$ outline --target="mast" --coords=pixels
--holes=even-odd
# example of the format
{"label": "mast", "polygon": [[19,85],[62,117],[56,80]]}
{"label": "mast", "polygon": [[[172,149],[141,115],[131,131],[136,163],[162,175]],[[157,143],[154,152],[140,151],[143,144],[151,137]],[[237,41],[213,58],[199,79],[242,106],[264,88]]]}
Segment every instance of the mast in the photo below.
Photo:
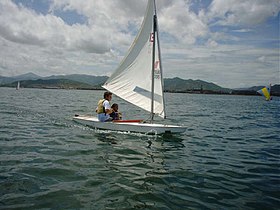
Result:
{"label": "mast", "polygon": [[157,22],[156,9],[155,0],[154,1],[154,9],[155,9],[153,17],[153,41],[152,58],[152,76],[151,80],[152,78],[151,91],[151,123],[154,119],[154,77],[155,61],[155,47],[156,37],[155,37],[157,30]]}
{"label": "mast", "polygon": [[[160,63],[159,61],[160,69],[160,76],[161,80],[162,92],[163,108],[163,109],[164,114],[165,112],[164,119],[166,119],[165,106],[164,88],[164,82],[163,73],[161,54],[160,44],[159,37],[159,27],[157,18],[156,19],[156,23],[157,37],[156,37],[157,39],[159,59]],[[155,15],[157,16],[156,5],[154,2],[155,10]]]}

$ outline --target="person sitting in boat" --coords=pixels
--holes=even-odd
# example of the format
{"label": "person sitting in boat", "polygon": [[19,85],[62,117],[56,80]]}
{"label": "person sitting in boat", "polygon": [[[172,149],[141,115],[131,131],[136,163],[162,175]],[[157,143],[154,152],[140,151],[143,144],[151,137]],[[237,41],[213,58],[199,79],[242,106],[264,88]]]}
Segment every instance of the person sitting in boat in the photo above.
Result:
{"label": "person sitting in boat", "polygon": [[118,104],[116,104],[114,103],[111,107],[113,112],[110,114],[110,117],[114,120],[121,120],[122,118],[122,116],[120,112],[118,112]]}
{"label": "person sitting in boat", "polygon": [[98,120],[102,122],[110,121],[113,119],[110,116],[110,114],[114,111],[111,109],[110,102],[112,98],[112,93],[108,92],[105,92],[104,94],[104,98],[100,100],[99,99],[98,105],[96,109],[96,112],[98,116]]}

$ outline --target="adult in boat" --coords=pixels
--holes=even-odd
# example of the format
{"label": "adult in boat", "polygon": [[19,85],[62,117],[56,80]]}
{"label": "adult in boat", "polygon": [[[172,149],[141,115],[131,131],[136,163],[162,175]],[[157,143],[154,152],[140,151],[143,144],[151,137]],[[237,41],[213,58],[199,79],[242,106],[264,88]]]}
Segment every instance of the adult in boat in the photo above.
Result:
{"label": "adult in boat", "polygon": [[104,98],[100,100],[99,99],[98,105],[96,109],[97,114],[98,118],[98,120],[102,122],[110,121],[113,119],[110,116],[110,114],[114,111],[111,109],[110,102],[112,99],[112,93],[110,92],[105,92],[104,94]]}

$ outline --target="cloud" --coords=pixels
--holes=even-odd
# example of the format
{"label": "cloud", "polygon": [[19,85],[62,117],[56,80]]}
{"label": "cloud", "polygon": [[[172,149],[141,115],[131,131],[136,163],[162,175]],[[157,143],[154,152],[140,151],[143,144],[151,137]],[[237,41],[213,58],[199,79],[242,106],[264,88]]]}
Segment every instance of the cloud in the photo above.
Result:
{"label": "cloud", "polygon": [[[107,65],[114,63],[119,60],[118,53],[113,50],[114,46],[111,37],[118,41],[118,43],[127,45],[127,40],[131,39],[130,35],[121,34],[119,35],[111,31],[98,25],[91,27],[87,25],[83,25],[79,24],[69,25],[60,18],[51,14],[42,15],[20,5],[17,5],[10,1],[4,0],[0,2],[0,43],[1,49],[0,56],[0,75],[14,75],[32,71],[40,75],[63,74],[77,73],[77,72],[100,75],[107,74],[113,68]],[[99,69],[102,65],[102,70]]]}
{"label": "cloud", "polygon": [[265,62],[266,58],[265,56],[262,56],[258,58],[257,57],[257,61],[261,62]]}
{"label": "cloud", "polygon": [[[96,75],[110,75],[124,56],[136,36],[144,16],[147,0],[85,0],[81,1],[71,0],[52,0],[44,2],[39,11],[33,6],[6,0],[0,0],[0,75],[12,75],[24,73],[31,71],[40,75],[82,73]],[[226,0],[200,1],[178,0],[158,0],[158,13],[164,72],[165,77],[179,76],[183,78],[200,79],[215,82],[226,87],[236,87],[244,84],[251,85],[270,82],[275,84],[279,71],[279,52],[277,47],[266,44],[279,42],[279,38],[270,35],[275,29],[268,30],[267,21],[273,24],[279,12],[279,4],[277,0]]]}
{"label": "cloud", "polygon": [[168,33],[176,38],[180,42],[188,44],[194,44],[197,38],[205,36],[208,32],[208,27],[194,12],[190,11],[188,2],[181,0],[177,0],[172,4],[162,9],[159,21],[161,24],[161,28],[164,32]]}
{"label": "cloud", "polygon": [[246,33],[254,31],[251,29],[240,29],[238,30],[232,30],[232,32],[241,33]]}
{"label": "cloud", "polygon": [[45,15],[38,14],[33,11],[23,7],[18,6],[9,1],[0,1],[0,36],[7,40],[21,44],[54,47],[69,50],[82,50],[93,53],[102,54],[110,51],[110,44],[107,40],[108,35],[100,28],[90,28],[84,25],[77,24],[72,26],[67,25],[61,18],[49,14]]}
{"label": "cloud", "polygon": [[211,39],[208,39],[207,43],[205,44],[209,47],[217,47],[218,45],[219,44],[215,41]]}
{"label": "cloud", "polygon": [[278,14],[280,9],[280,5],[278,0],[265,0],[267,1],[259,0],[226,0],[228,1],[220,0],[213,0],[211,4],[207,13],[207,18],[212,21],[215,20],[214,23],[219,25],[238,26],[251,26],[263,23],[270,17],[272,16],[276,17]]}
{"label": "cloud", "polygon": [[62,0],[54,0],[50,8],[50,12],[56,10],[71,11],[75,11],[79,14],[87,17],[87,23],[90,28],[101,27],[105,31],[118,33],[125,30],[129,27],[130,23],[136,23],[140,25],[145,11],[146,5],[146,1],[132,0],[122,0],[106,1],[102,0],[88,1]]}
{"label": "cloud", "polygon": [[274,84],[279,82],[279,54],[278,49],[248,48],[247,46],[237,45],[218,45],[214,47],[205,48],[204,46],[187,48],[182,45],[174,49],[174,46],[167,45],[163,47],[168,50],[164,53],[169,56],[163,56],[163,68],[170,70],[164,74],[167,77],[174,77],[174,75],[185,78],[198,79],[214,82],[224,87],[232,88],[239,87],[245,87],[270,83]]}

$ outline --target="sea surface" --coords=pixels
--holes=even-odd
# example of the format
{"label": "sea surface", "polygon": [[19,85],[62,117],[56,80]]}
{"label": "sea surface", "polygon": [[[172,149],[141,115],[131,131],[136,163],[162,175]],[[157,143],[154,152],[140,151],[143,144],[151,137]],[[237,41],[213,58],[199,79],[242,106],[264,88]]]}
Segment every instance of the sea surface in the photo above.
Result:
{"label": "sea surface", "polygon": [[[97,102],[103,95],[102,91],[23,89],[0,88],[0,209],[165,209],[280,209],[280,98],[274,97],[272,101],[267,102],[261,97],[249,96],[177,94],[166,93],[167,117],[166,123],[183,124],[189,128],[184,134],[173,136],[156,136],[98,131],[73,122],[72,117],[76,114],[93,114]],[[125,118],[147,118],[148,114],[114,96],[112,102],[117,102]]]}

